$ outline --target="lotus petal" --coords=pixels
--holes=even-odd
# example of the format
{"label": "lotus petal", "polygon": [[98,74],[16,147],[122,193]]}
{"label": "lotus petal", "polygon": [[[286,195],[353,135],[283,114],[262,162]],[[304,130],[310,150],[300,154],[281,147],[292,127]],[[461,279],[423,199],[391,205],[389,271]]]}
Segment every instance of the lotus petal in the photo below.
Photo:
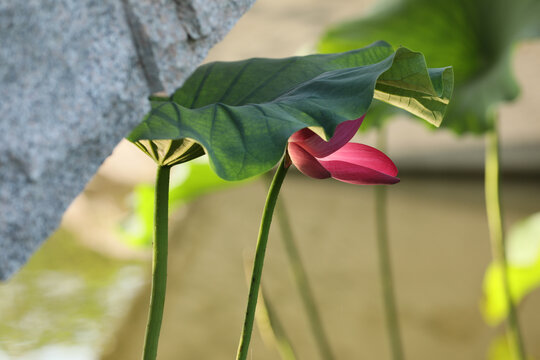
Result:
{"label": "lotus petal", "polygon": [[356,143],[348,143],[330,155],[320,160],[321,162],[334,161],[340,161],[369,168],[391,176],[396,176],[398,172],[398,169],[389,157],[379,150],[367,145]]}
{"label": "lotus petal", "polygon": [[289,140],[291,142],[297,143],[308,152],[317,158],[321,158],[329,155],[341,148],[351,140],[358,130],[365,116],[363,116],[355,120],[351,120],[340,123],[336,128],[334,134],[330,140],[326,141],[307,127],[294,133]]}
{"label": "lotus petal", "polygon": [[295,143],[289,143],[288,148],[288,152],[292,162],[302,173],[313,178],[319,179],[323,179],[328,178],[332,175],[318,162],[318,160],[300,146]]}

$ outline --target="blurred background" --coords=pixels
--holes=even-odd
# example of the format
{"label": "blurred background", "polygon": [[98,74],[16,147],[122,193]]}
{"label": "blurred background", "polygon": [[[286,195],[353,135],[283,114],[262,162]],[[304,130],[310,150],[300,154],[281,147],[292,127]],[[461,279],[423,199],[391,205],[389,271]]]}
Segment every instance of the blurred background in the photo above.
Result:
{"label": "blurred background", "polygon": [[[405,353],[407,359],[495,359],[493,352],[504,333],[502,325],[488,326],[481,312],[484,274],[491,258],[483,189],[484,137],[468,135],[459,138],[448,131],[436,131],[400,115],[387,126],[387,152],[399,168],[401,182],[388,190],[388,221],[397,300]],[[133,189],[138,183],[152,183],[156,171],[152,161],[126,140],[120,144],[65,214],[61,227],[14,278],[0,285],[0,359],[139,359],[147,314],[151,253],[147,247],[129,245],[119,233],[120,224],[125,225],[133,205]],[[265,179],[256,179],[201,196],[171,213],[168,291],[158,359],[229,359],[234,356],[243,319],[247,290],[243,263],[252,256],[267,186]],[[290,216],[300,253],[307,269],[328,338],[336,359],[389,359],[375,237],[374,188],[311,179],[292,171],[286,180],[281,196]],[[258,0],[228,36],[211,51],[206,61],[237,60],[252,57],[283,57],[314,52],[315,44],[329,25],[371,13],[375,0],[295,0]],[[508,228],[540,209],[540,85],[540,41],[526,41],[516,47],[512,66],[521,88],[520,98],[499,108],[501,130],[504,216]],[[320,358],[290,272],[279,232],[275,225],[270,235],[263,280],[265,291],[300,359]],[[527,351],[533,359],[540,356],[540,292],[534,290],[520,303],[519,310]],[[280,359],[278,352],[255,331],[250,353],[253,359]],[[375,146],[374,131],[358,134],[356,141]],[[179,165],[172,175],[180,180],[186,173]]]}

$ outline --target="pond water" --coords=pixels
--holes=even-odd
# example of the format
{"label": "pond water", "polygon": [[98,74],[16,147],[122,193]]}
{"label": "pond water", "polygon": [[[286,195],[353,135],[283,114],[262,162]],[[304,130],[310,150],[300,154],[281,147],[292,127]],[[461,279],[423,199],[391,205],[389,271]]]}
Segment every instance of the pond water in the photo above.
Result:
{"label": "pond water", "polygon": [[124,318],[129,302],[147,280],[145,270],[140,262],[114,260],[94,252],[78,243],[70,233],[61,229],[51,237],[25,267],[10,281],[0,284],[0,359],[22,359],[27,360],[64,359],[85,360],[98,359],[102,348],[115,331],[119,322]]}

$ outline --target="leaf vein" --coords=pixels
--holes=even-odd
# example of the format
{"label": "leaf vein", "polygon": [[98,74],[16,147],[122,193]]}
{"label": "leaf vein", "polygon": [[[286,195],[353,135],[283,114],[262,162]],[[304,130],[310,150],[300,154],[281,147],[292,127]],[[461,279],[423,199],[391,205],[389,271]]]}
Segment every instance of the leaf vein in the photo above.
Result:
{"label": "leaf vein", "polygon": [[267,79],[258,86],[252,90],[234,105],[238,105],[246,103],[249,98],[266,86],[280,74],[297,61],[297,58],[292,58],[290,62],[288,62],[277,70],[274,74],[270,75]]}
{"label": "leaf vein", "polygon": [[250,64],[252,63],[254,59],[252,58],[247,61],[242,67],[236,75],[225,91],[221,97],[218,101],[219,102],[225,102],[226,97],[230,94],[230,92],[240,79],[242,75]]}
{"label": "leaf vein", "polygon": [[209,65],[196,91],[191,105],[190,104],[190,108],[193,109],[195,106],[196,102],[197,102],[203,87],[203,86],[212,70],[215,64],[216,63],[213,63]]}

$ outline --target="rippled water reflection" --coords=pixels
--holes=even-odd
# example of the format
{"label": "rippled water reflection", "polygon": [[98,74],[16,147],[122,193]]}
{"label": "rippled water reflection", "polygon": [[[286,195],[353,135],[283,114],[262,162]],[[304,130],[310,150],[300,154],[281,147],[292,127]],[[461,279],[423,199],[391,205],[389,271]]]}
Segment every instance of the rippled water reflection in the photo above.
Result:
{"label": "rippled water reflection", "polygon": [[99,353],[117,328],[119,320],[125,315],[130,300],[145,281],[143,267],[139,262],[119,261],[105,257],[79,245],[68,232],[60,230],[48,240],[27,265],[10,281],[0,285],[0,359],[58,359],[83,360],[99,358]]}

